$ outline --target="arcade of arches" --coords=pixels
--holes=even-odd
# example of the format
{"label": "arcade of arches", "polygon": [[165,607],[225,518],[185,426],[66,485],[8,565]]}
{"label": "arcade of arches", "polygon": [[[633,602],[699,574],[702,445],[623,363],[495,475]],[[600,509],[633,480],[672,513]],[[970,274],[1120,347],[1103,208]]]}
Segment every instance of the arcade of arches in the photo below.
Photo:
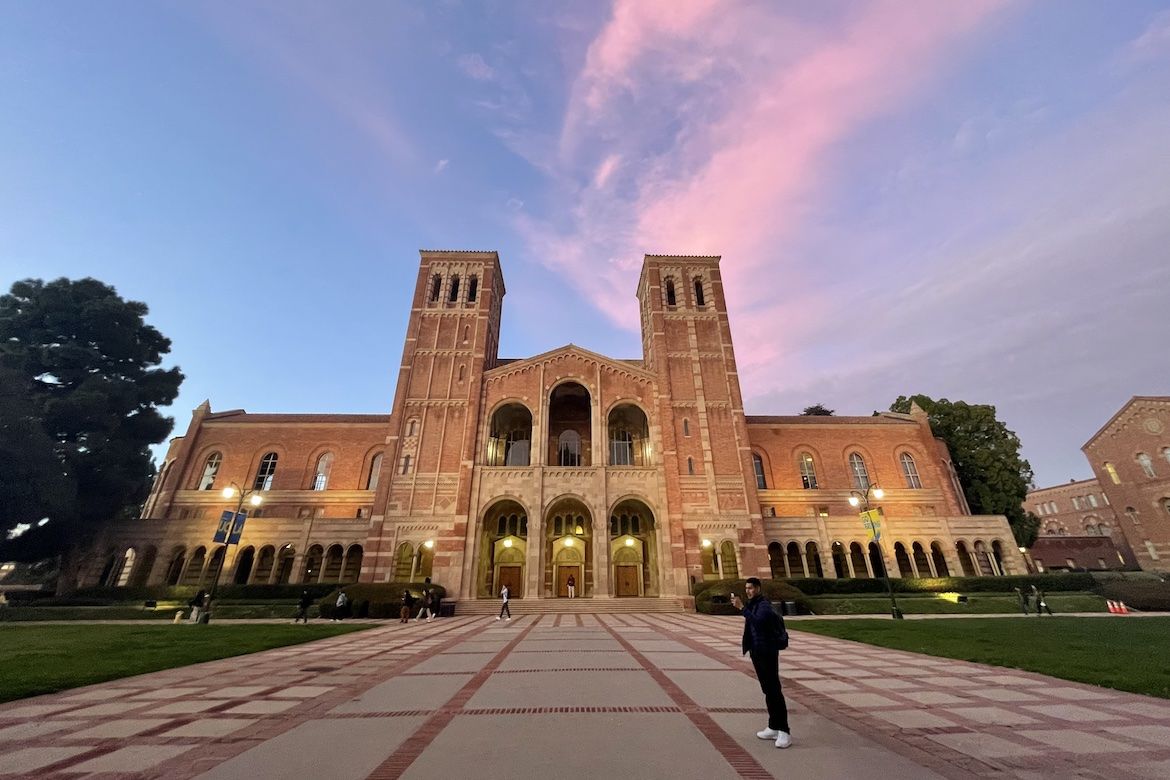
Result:
{"label": "arcade of arches", "polygon": [[871,540],[843,542],[834,540],[826,551],[815,541],[772,542],[767,546],[772,578],[834,577],[839,578],[872,578],[885,576],[891,554],[889,576],[903,578],[965,576],[1002,576],[1010,571],[1005,561],[1005,548],[1003,540],[995,539],[989,544],[980,539],[970,543],[964,540],[957,541],[949,552],[940,541],[893,541],[892,552],[888,540],[879,544]]}
{"label": "arcade of arches", "polygon": [[656,522],[648,505],[637,499],[624,499],[613,507],[607,523],[596,516],[583,499],[567,495],[551,503],[540,522],[530,523],[527,510],[515,500],[504,499],[490,505],[481,521],[477,537],[476,594],[477,598],[497,598],[502,588],[507,585],[511,598],[569,598],[569,578],[573,578],[577,598],[660,596],[661,576]]}

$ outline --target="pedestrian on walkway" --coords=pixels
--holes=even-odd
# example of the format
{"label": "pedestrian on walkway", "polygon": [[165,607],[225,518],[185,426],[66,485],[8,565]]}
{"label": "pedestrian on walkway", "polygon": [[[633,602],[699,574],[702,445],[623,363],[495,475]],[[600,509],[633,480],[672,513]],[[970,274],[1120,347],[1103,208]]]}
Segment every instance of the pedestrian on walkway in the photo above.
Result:
{"label": "pedestrian on walkway", "polygon": [[343,621],[350,614],[349,599],[343,586],[339,591],[335,606],[333,622]]}
{"label": "pedestrian on walkway", "polygon": [[430,589],[431,597],[431,603],[430,608],[432,617],[437,619],[440,615],[440,608],[442,596],[438,588],[433,587]]}
{"label": "pedestrian on walkway", "polygon": [[408,623],[415,600],[413,596],[408,589],[403,591],[402,605],[400,611],[400,623]]}
{"label": "pedestrian on walkway", "polygon": [[425,612],[429,623],[432,614],[430,610],[431,598],[431,593],[429,589],[423,591],[421,598],[421,606],[417,616],[416,615],[416,620],[421,620]]}
{"label": "pedestrian on walkway", "polygon": [[1029,594],[1024,591],[1021,588],[1017,587],[1014,589],[1017,596],[1019,606],[1025,616],[1029,615],[1029,604],[1030,598]]}
{"label": "pedestrian on walkway", "polygon": [[574,575],[570,574],[567,580],[568,598],[575,598],[575,584],[576,584]]}
{"label": "pedestrian on walkway", "polygon": [[1044,592],[1038,589],[1037,586],[1033,585],[1032,589],[1036,607],[1037,615],[1042,616],[1045,611],[1051,616],[1055,615],[1047,604]]}
{"label": "pedestrian on walkway", "polygon": [[303,621],[307,626],[308,616],[308,611],[313,599],[307,589],[304,589],[298,601],[298,610],[293,622]]}
{"label": "pedestrian on walkway", "polygon": [[203,609],[206,591],[201,588],[188,603],[192,610],[189,619],[190,623],[199,623]]}
{"label": "pedestrian on walkway", "polygon": [[768,713],[768,726],[756,734],[759,739],[774,740],[776,748],[788,748],[791,744],[790,729],[786,704],[779,677],[778,662],[779,651],[788,647],[788,636],[783,620],[776,612],[769,600],[763,597],[761,581],[755,577],[749,577],[746,582],[745,591],[748,600],[745,605],[738,594],[733,594],[732,603],[735,608],[741,611],[745,619],[742,647],[743,654],[749,654],[764,696]]}
{"label": "pedestrian on walkway", "polygon": [[506,584],[501,588],[500,595],[502,602],[500,613],[495,620],[501,620],[506,612],[508,621],[512,620],[509,604],[509,590]]}

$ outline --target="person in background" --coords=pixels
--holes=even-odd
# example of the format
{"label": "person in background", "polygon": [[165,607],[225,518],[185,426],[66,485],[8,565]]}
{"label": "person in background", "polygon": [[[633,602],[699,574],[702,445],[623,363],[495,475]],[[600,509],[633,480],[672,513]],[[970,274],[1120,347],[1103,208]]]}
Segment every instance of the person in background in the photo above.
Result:
{"label": "person in background", "polygon": [[308,618],[308,612],[313,600],[308,590],[304,589],[298,601],[298,610],[293,622],[303,621],[307,626]]}

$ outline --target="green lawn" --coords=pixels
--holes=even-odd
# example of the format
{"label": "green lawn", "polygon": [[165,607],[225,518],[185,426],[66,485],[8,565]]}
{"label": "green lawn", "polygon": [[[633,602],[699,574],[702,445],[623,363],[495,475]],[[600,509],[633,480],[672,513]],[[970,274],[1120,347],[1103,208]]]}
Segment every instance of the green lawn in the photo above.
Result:
{"label": "green lawn", "polygon": [[371,625],[171,625],[149,626],[108,625],[11,625],[0,625],[0,702],[33,696],[154,671],[260,651],[365,629]]}
{"label": "green lawn", "polygon": [[1163,661],[1164,649],[1170,646],[1170,617],[1134,618],[1077,618],[1073,617],[1039,618],[1013,618],[901,621],[861,619],[791,622],[790,628],[897,649],[1036,672],[1075,681],[1166,698],[1170,698],[1170,666]]}
{"label": "green lawn", "polygon": [[[987,593],[970,593],[967,603],[958,603],[940,598],[934,594],[898,594],[897,599],[899,606],[905,614],[966,614],[1017,613],[1019,609],[1017,597],[1013,594]],[[852,594],[850,595],[816,596],[809,599],[814,613],[822,615],[873,615],[890,614],[889,597],[884,594]],[[1103,612],[1107,609],[1105,599],[1093,593],[1073,593],[1047,594],[1046,601],[1056,613],[1083,612]]]}

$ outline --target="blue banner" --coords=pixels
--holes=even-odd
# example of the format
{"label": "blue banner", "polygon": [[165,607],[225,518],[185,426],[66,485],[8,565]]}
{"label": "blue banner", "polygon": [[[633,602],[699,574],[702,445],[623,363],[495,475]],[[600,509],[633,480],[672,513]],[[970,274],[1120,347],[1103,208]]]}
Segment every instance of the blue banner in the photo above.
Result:
{"label": "blue banner", "polygon": [[[235,515],[234,522],[232,523],[230,532],[227,539],[227,544],[239,544],[244,527],[246,516],[246,512],[241,512]],[[229,511],[228,515],[232,514]]]}
{"label": "blue banner", "polygon": [[227,510],[222,513],[216,530],[213,537],[213,542],[218,543],[223,543],[225,542],[232,527],[234,514],[231,510]]}

